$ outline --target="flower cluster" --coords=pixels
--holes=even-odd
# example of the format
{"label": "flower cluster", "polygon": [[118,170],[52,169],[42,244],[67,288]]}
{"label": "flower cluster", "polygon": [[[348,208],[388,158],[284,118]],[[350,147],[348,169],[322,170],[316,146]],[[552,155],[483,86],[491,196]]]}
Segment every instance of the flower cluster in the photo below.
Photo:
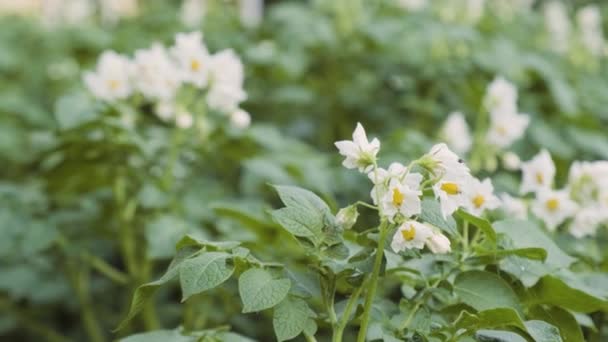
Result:
{"label": "flower cluster", "polygon": [[[562,224],[571,219],[568,228],[570,233],[577,238],[589,235],[594,235],[599,226],[608,223],[608,161],[582,162],[574,162],[570,168],[568,182],[562,189],[554,189],[554,181],[556,169],[549,151],[543,150],[530,160],[522,164],[522,181],[520,187],[520,194],[525,195],[533,192],[530,208],[532,213],[544,222],[548,230],[554,230]],[[505,194],[503,198],[503,209],[510,215],[518,217],[527,217],[527,207],[525,201],[511,197]]]}
{"label": "flower cluster", "polygon": [[486,137],[487,143],[500,149],[504,149],[508,147],[517,140],[522,137],[529,123],[529,115],[518,113],[517,102],[518,92],[515,85],[501,77],[498,77],[488,85],[484,99],[484,109],[490,114],[490,125]]}
{"label": "flower cluster", "polygon": [[231,50],[224,50],[211,55],[204,43],[201,32],[177,33],[174,46],[167,48],[158,43],[147,49],[136,50],[132,60],[113,51],[105,51],[99,59],[95,70],[84,73],[84,82],[91,93],[98,99],[110,103],[126,99],[135,95],[141,95],[147,101],[155,103],[156,114],[164,121],[174,120],[178,127],[187,128],[193,124],[193,116],[187,109],[187,104],[181,105],[177,99],[180,92],[184,89],[194,92],[196,97],[203,96],[209,109],[228,115],[234,126],[247,127],[250,121],[249,114],[239,108],[239,104],[247,98],[243,89],[244,75],[243,65],[237,55]]}
{"label": "flower cluster", "polygon": [[[494,195],[491,181],[487,179],[482,181],[472,176],[469,169],[460,158],[443,143],[433,146],[428,153],[406,166],[398,162],[394,162],[386,169],[379,167],[377,163],[377,155],[380,149],[380,142],[376,139],[369,141],[361,124],[357,124],[352,141],[337,141],[336,145],[340,154],[347,158],[342,162],[346,168],[355,169],[366,174],[373,184],[371,198],[382,219],[398,227],[392,243],[392,248],[396,251],[408,249],[422,249],[426,245],[433,253],[444,253],[450,250],[449,240],[434,227],[427,223],[418,222],[417,217],[422,213],[422,198],[425,191],[433,194],[435,199],[439,201],[442,215],[446,218],[459,208],[463,208],[473,214],[480,215],[485,211],[499,207],[501,201]],[[346,216],[346,208],[340,216]]]}
{"label": "flower cluster", "polygon": [[594,56],[603,56],[605,52],[605,44],[603,35],[601,14],[599,8],[594,5],[589,5],[582,8],[577,12],[576,19],[580,35],[581,42],[590,54]]}

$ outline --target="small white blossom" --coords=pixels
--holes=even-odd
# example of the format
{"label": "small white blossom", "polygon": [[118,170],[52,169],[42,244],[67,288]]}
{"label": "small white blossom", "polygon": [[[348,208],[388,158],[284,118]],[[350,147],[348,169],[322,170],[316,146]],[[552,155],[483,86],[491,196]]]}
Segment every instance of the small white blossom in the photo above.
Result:
{"label": "small white blossom", "polygon": [[167,100],[172,98],[180,85],[180,77],[178,71],[170,59],[164,47],[159,44],[154,44],[151,48],[138,50],[135,53],[134,63],[135,67],[135,81],[137,88],[144,96],[155,99]]}
{"label": "small white blossom", "polygon": [[468,184],[470,176],[457,176],[451,175],[443,178],[433,185],[433,191],[436,199],[439,199],[442,215],[444,219],[451,215],[460,207],[466,205],[465,188]]}
{"label": "small white blossom", "polygon": [[605,213],[605,209],[597,206],[593,206],[578,211],[569,227],[570,234],[577,238],[581,238],[585,236],[591,236],[595,235],[597,230],[599,226],[602,222],[606,220],[607,216]]}
{"label": "small white blossom", "polygon": [[602,21],[600,11],[598,7],[594,5],[588,5],[579,10],[576,16],[578,26],[581,33],[581,39],[583,44],[592,55],[596,56],[600,56],[604,54],[605,45],[602,28]]}
{"label": "small white blossom", "polygon": [[446,236],[441,233],[437,232],[433,232],[433,233],[426,241],[426,245],[432,253],[437,254],[445,254],[451,252],[451,242]]}
{"label": "small white blossom", "polygon": [[554,0],[548,2],[543,6],[543,10],[545,25],[551,39],[551,47],[555,52],[563,53],[567,51],[569,47],[571,25],[569,19],[567,10],[562,2]]}
{"label": "small white blossom", "polygon": [[446,177],[444,176],[460,178],[470,175],[470,170],[458,156],[448,148],[444,142],[433,146],[428,154],[421,158],[420,165],[430,170],[437,177]]}
{"label": "small white blossom", "polygon": [[504,168],[511,171],[519,170],[521,166],[521,160],[519,156],[515,153],[510,151],[503,153],[501,160],[502,158],[502,163]]}
{"label": "small white blossom", "polygon": [[239,10],[240,18],[241,23],[246,27],[257,27],[261,22],[263,18],[264,10],[264,0],[240,0],[239,2],[240,6]]}
{"label": "small white blossom", "polygon": [[488,85],[484,99],[484,105],[488,112],[496,112],[517,113],[517,88],[514,84],[499,76],[497,77]]}
{"label": "small white blossom", "polygon": [[412,190],[416,191],[420,189],[420,184],[423,178],[421,174],[412,172],[408,172],[407,168],[399,162],[392,162],[387,170],[382,168],[378,168],[369,172],[367,177],[375,184],[371,191],[371,195],[374,204],[378,204],[378,197],[383,197],[387,190],[387,186],[391,180],[397,180],[408,186]]}
{"label": "small white blossom", "polygon": [[175,121],[176,119],[176,125],[178,128],[185,129],[191,128],[194,120],[192,114],[188,112],[183,110],[179,110],[176,114]]}
{"label": "small white blossom", "polygon": [[211,58],[211,88],[207,96],[208,103],[211,108],[228,113],[235,111],[240,103],[245,100],[247,96],[243,88],[244,74],[243,65],[239,58],[232,50],[228,49],[214,54]]}
{"label": "small white blossom", "polygon": [[569,182],[568,186],[571,192],[571,195],[578,201],[584,203],[592,203],[598,201],[598,196],[603,190],[608,188],[608,161],[582,162],[577,161],[572,164],[569,171]]}
{"label": "small white blossom", "polygon": [[482,182],[475,178],[471,177],[467,186],[466,186],[464,195],[465,199],[465,208],[472,214],[479,216],[486,210],[492,210],[498,208],[501,204],[499,199],[494,194],[494,189],[490,179],[486,178]]}
{"label": "small white blossom", "polygon": [[230,115],[230,121],[232,125],[236,128],[240,129],[244,129],[250,126],[251,122],[251,117],[249,113],[248,112],[241,109],[239,109],[235,111]]}
{"label": "small white blossom", "polygon": [[527,114],[497,110],[492,111],[490,116],[491,120],[489,129],[486,138],[487,142],[492,145],[502,149],[506,148],[522,137],[529,124],[530,119]]}
{"label": "small white blossom", "polygon": [[554,230],[567,219],[575,214],[578,207],[576,203],[571,200],[567,191],[565,190],[561,190],[557,191],[548,189],[543,189],[537,193],[537,196],[532,206],[532,212],[539,218],[544,221],[549,230]]}
{"label": "small white blossom", "polygon": [[552,185],[556,170],[551,156],[547,150],[544,149],[529,161],[523,163],[521,168],[523,174],[520,192],[524,194],[531,192],[536,192],[543,189],[549,189]]}
{"label": "small white blossom", "polygon": [[131,68],[131,63],[127,57],[118,54],[112,51],[106,51],[100,57],[94,72],[86,72],[84,75],[84,82],[91,93],[96,97],[102,100],[108,101],[112,101],[125,98],[131,95],[133,90],[130,82]]}
{"label": "small white blossom", "polygon": [[158,117],[162,120],[164,121],[168,121],[172,119],[174,117],[175,113],[175,105],[172,101],[168,101],[164,100],[166,101],[161,101],[156,104],[155,108],[155,112]]}
{"label": "small white blossom", "polygon": [[409,249],[423,249],[426,242],[433,234],[433,230],[427,225],[414,221],[406,221],[398,228],[391,242],[391,247],[395,253]]}
{"label": "small white blossom", "polygon": [[440,136],[457,154],[462,155],[466,154],[469,150],[472,144],[472,139],[469,128],[463,114],[459,112],[453,112],[448,117],[444,123],[440,131]]}
{"label": "small white blossom", "polygon": [[428,0],[397,0],[398,5],[403,8],[407,10],[412,11],[414,12],[419,11],[427,7],[428,3]]}
{"label": "small white blossom", "polygon": [[203,43],[201,32],[193,32],[191,33],[177,33],[175,44],[170,51],[171,55],[176,59],[178,67],[184,82],[193,84],[198,87],[204,87],[208,81],[210,70],[210,57],[206,47]]}
{"label": "small white blossom", "polygon": [[346,157],[342,164],[346,168],[351,169],[358,168],[360,172],[369,172],[373,166],[376,160],[376,156],[380,148],[380,141],[376,138],[369,142],[365,131],[362,125],[358,123],[354,132],[353,133],[353,141],[347,140],[335,142],[335,146],[339,149],[340,154]]}
{"label": "small white blossom", "polygon": [[207,11],[207,0],[184,0],[180,9],[180,19],[182,23],[189,27],[195,27],[200,26]]}
{"label": "small white blossom", "polygon": [[506,193],[502,193],[500,198],[502,205],[501,207],[504,211],[507,217],[510,217],[520,219],[526,219],[528,215],[528,209],[526,203],[521,199],[513,197]]}
{"label": "small white blossom", "polygon": [[409,218],[414,215],[420,214],[421,210],[421,204],[420,197],[423,193],[421,191],[412,189],[406,184],[402,183],[396,179],[392,179],[389,184],[388,190],[383,196],[381,201],[382,213],[388,218],[390,222],[394,222],[397,215],[401,215],[402,217]]}

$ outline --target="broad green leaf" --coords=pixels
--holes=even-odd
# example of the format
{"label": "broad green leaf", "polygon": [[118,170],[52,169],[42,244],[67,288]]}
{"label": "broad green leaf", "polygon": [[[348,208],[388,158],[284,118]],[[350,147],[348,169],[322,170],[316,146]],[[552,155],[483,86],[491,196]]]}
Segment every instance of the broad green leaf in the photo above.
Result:
{"label": "broad green leaf", "polygon": [[159,330],[157,331],[153,331],[132,335],[125,338],[118,340],[121,342],[193,342],[197,341],[197,338],[189,336],[185,336],[181,334],[175,330]]}
{"label": "broad green leaf", "polygon": [[468,271],[458,275],[454,282],[454,291],[464,303],[480,311],[499,308],[511,308],[519,312],[520,311],[519,300],[514,292],[504,280],[495,274],[484,271]]}
{"label": "broad green leaf", "polygon": [[178,250],[189,246],[193,246],[201,248],[204,247],[208,248],[215,250],[231,250],[240,246],[241,242],[235,241],[209,241],[192,234],[184,236],[176,243],[176,249]]}
{"label": "broad green leaf", "polygon": [[258,268],[251,268],[242,274],[239,278],[238,284],[240,297],[243,303],[243,313],[247,313],[251,312],[260,311],[273,307],[282,301],[286,296],[291,286],[291,281],[285,278],[279,279],[274,279],[268,271]]}
{"label": "broad green leaf", "polygon": [[146,301],[150,299],[158,289],[160,287],[176,277],[179,272],[179,267],[183,261],[196,252],[196,250],[189,248],[186,248],[179,250],[174,259],[169,266],[165,274],[158,280],[141,285],[134,292],[128,313],[115,330],[116,331],[123,329],[129,322],[132,319],[141,311]]}
{"label": "broad green leaf", "polygon": [[456,328],[474,331],[481,329],[490,329],[510,326],[519,328],[526,331],[526,327],[517,311],[510,308],[499,308],[495,309],[492,309],[481,311],[475,314],[470,314],[464,310],[454,324]]}
{"label": "broad green leaf", "polygon": [[492,225],[486,220],[473,215],[461,209],[456,212],[456,216],[472,224],[482,231],[487,238],[491,244],[495,246],[497,241],[496,233],[492,227]]}
{"label": "broad green leaf", "polygon": [[290,207],[286,207],[272,212],[272,215],[275,221],[293,235],[299,237],[305,237],[311,240],[316,245],[321,241],[321,237],[324,224],[323,217],[317,213],[305,209]]}
{"label": "broad green leaf", "polygon": [[172,257],[175,253],[175,245],[183,236],[193,231],[193,227],[186,221],[171,215],[162,215],[147,224],[145,228],[145,235],[148,247],[147,250],[148,257],[152,259],[162,259]]}
{"label": "broad green leaf", "polygon": [[478,330],[475,336],[479,342],[527,342],[525,338],[518,334],[513,332],[508,331],[492,330]]}
{"label": "broad green leaf", "polygon": [[191,296],[211,289],[223,283],[231,276],[234,271],[234,265],[228,263],[232,257],[230,254],[222,252],[208,252],[186,260],[181,264],[179,272],[181,289],[182,289],[182,302],[186,300]]}
{"label": "broad green leaf", "polygon": [[296,337],[305,329],[308,319],[311,315],[312,312],[304,300],[297,298],[292,298],[288,296],[278,305],[274,308],[273,323],[274,331],[278,341],[285,341]]}
{"label": "broad green leaf", "polygon": [[288,186],[274,185],[283,203],[288,207],[294,207],[298,208],[302,207],[323,213],[330,213],[330,209],[325,202],[311,191],[293,186]]}
{"label": "broad green leaf", "polygon": [[575,274],[567,274],[567,277],[563,272],[554,276],[544,276],[535,286],[530,289],[531,293],[531,302],[535,304],[549,304],[559,306],[577,312],[588,313],[600,310],[608,311],[608,302],[606,298],[592,295],[597,291],[592,288],[588,287],[577,279]]}
{"label": "broad green leaf", "polygon": [[436,200],[426,199],[422,201],[422,211],[420,215],[421,220],[439,228],[451,236],[458,236],[457,226],[455,220],[450,216],[445,219],[443,218],[439,204]]}
{"label": "broad green leaf", "polygon": [[562,268],[566,268],[576,260],[565,253],[546,235],[540,229],[537,225],[529,221],[517,220],[506,220],[493,223],[494,228],[498,233],[507,235],[512,241],[515,248],[542,248],[546,250],[547,256],[545,262],[531,260],[517,256],[510,256],[500,261],[499,265],[502,270],[511,274],[516,277],[527,287],[533,286],[540,278],[557,270]]}
{"label": "broad green leaf", "polygon": [[564,342],[585,342],[581,329],[581,328],[573,316],[567,311],[558,307],[551,307],[547,308],[539,305],[532,307],[529,311],[529,316],[536,320],[541,320],[549,323],[558,328]]}
{"label": "broad green leaf", "polygon": [[533,338],[535,342],[563,342],[558,328],[546,322],[538,320],[531,320],[525,322],[525,324],[527,331]]}

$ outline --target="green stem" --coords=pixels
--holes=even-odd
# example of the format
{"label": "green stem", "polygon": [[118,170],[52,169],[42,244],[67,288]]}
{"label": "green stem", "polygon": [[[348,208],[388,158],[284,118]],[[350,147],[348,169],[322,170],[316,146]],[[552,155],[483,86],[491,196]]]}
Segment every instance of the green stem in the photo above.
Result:
{"label": "green stem", "polygon": [[384,254],[384,248],[387,232],[388,234],[388,227],[386,222],[382,222],[379,228],[380,231],[378,243],[372,274],[370,281],[370,287],[366,295],[362,320],[357,340],[359,342],[365,342],[367,331],[370,321],[372,306],[377,288],[380,271]]}
{"label": "green stem", "polygon": [[463,226],[463,236],[462,238],[463,248],[466,252],[468,250],[469,240],[469,223],[468,221],[464,221]]}
{"label": "green stem", "polygon": [[317,342],[316,338],[315,337],[311,335],[306,332],[304,332],[304,336],[307,342]]}
{"label": "green stem", "polygon": [[343,333],[349,321],[350,316],[353,309],[355,308],[365,283],[365,281],[362,285],[355,290],[349,299],[346,306],[341,318],[338,323],[337,327],[334,330],[332,342],[341,342],[343,338]]}
{"label": "green stem", "polygon": [[82,254],[82,259],[87,262],[90,266],[111,280],[118,284],[125,285],[129,283],[129,276],[121,271],[115,268],[102,259],[90,254],[86,252]]}
{"label": "green stem", "polygon": [[443,278],[439,278],[438,280],[429,287],[426,288],[422,294],[418,299],[414,307],[411,311],[406,319],[400,327],[400,330],[403,330],[407,328],[411,322],[417,312],[425,301],[425,297],[429,290],[436,287],[442,280],[445,280]]}
{"label": "green stem", "polygon": [[73,281],[77,296],[81,307],[82,321],[90,341],[95,342],[101,342],[105,341],[104,335],[99,324],[94,311],[89,292],[90,285],[89,282],[90,279],[88,270],[73,270]]}
{"label": "green stem", "polygon": [[378,210],[378,207],[362,201],[358,201],[354,204],[366,207],[374,210]]}

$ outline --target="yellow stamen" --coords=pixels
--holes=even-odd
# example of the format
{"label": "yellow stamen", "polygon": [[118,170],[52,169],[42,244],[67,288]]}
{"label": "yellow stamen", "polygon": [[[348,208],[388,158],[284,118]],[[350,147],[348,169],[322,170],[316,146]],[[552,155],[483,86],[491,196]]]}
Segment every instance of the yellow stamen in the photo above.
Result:
{"label": "yellow stamen", "polygon": [[191,67],[192,71],[196,71],[195,72],[200,70],[201,65],[199,61],[193,59],[191,62]]}
{"label": "yellow stamen", "polygon": [[400,191],[398,188],[394,188],[393,191],[392,201],[395,206],[400,207],[403,202],[405,198],[405,196]]}
{"label": "yellow stamen", "polygon": [[446,182],[441,185],[441,190],[442,190],[448,194],[451,195],[456,195],[460,193],[460,190],[458,184],[449,182]]}
{"label": "yellow stamen", "polygon": [[559,201],[557,198],[553,198],[546,201],[546,206],[548,210],[552,211],[556,211],[559,207]]}
{"label": "yellow stamen", "polygon": [[506,135],[507,131],[505,127],[503,126],[498,126],[496,129],[499,134],[499,135],[504,136]]}
{"label": "yellow stamen", "polygon": [[410,225],[409,230],[401,230],[401,233],[403,237],[406,241],[411,241],[415,238],[416,234],[416,231],[414,226],[412,225]]}
{"label": "yellow stamen", "polygon": [[536,176],[536,179],[537,183],[541,185],[544,184],[544,177],[542,173],[541,172],[537,172],[535,176]]}
{"label": "yellow stamen", "polygon": [[474,197],[472,201],[475,206],[477,209],[481,208],[481,206],[485,203],[485,199],[483,195],[479,194],[478,195]]}
{"label": "yellow stamen", "polygon": [[116,80],[109,80],[108,83],[108,85],[111,90],[115,90],[120,86],[120,82]]}

